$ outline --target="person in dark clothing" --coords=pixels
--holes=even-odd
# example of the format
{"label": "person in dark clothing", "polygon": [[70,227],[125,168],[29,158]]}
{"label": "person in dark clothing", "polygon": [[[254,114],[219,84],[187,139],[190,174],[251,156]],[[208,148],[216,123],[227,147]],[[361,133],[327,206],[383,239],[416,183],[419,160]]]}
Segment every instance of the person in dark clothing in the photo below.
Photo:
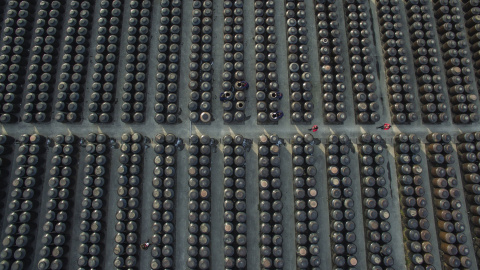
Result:
{"label": "person in dark clothing", "polygon": [[377,129],[389,130],[391,128],[391,124],[387,123],[383,124],[385,125],[379,126],[378,125]]}
{"label": "person in dark clothing", "polygon": [[272,97],[276,100],[281,100],[283,96],[283,95],[282,93],[277,91],[278,92],[274,92],[272,95]]}
{"label": "person in dark clothing", "polygon": [[274,120],[278,120],[282,118],[284,115],[285,114],[281,111],[276,112],[272,113],[272,116]]}
{"label": "person in dark clothing", "polygon": [[242,87],[241,86],[242,90],[247,90],[249,87],[249,85],[247,81],[241,81]]}
{"label": "person in dark clothing", "polygon": [[222,92],[221,96],[220,94],[220,101],[224,102],[224,100],[225,102],[227,98],[225,92]]}

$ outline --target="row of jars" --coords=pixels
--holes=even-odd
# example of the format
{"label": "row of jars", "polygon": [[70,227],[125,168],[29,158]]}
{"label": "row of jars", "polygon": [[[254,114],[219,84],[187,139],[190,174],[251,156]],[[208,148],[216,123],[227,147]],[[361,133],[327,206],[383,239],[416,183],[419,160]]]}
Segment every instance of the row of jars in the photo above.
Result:
{"label": "row of jars", "polygon": [[[407,11],[409,30],[413,54],[417,58],[414,62],[417,85],[421,104],[422,119],[424,123],[429,123],[433,124],[448,121],[446,97],[444,86],[442,82],[440,53],[438,50],[434,32],[434,19],[430,14],[427,0],[407,0],[405,6]],[[465,89],[462,87],[456,87],[460,90]]]}
{"label": "row of jars", "polygon": [[177,166],[176,159],[177,146],[178,138],[171,133],[165,134],[160,133],[155,136],[155,141],[154,150],[155,154],[154,165],[154,177],[152,181],[154,199],[152,206],[154,210],[151,215],[153,222],[152,230],[153,234],[151,241],[153,246],[151,251],[152,259],[150,265],[151,268],[156,270],[163,269],[174,269],[175,224],[174,220],[175,206],[176,167]]}
{"label": "row of jars", "polygon": [[421,150],[419,138],[414,134],[408,134],[402,133],[395,136],[395,154],[397,169],[397,177],[401,186],[400,196],[402,216],[402,223],[405,229],[404,237],[406,242],[406,255],[408,258],[408,263],[415,267],[422,267],[425,269],[433,269],[434,258],[432,254],[433,246],[430,240],[431,236],[431,225],[428,220],[427,201],[424,196],[425,190],[425,185],[428,185],[421,176],[423,170],[421,166],[422,158],[419,154]]}
{"label": "row of jars", "polygon": [[393,248],[391,244],[392,237],[389,231],[391,227],[389,220],[390,214],[388,209],[389,201],[388,195],[391,191],[387,182],[389,177],[385,177],[385,162],[383,142],[383,138],[378,134],[371,134],[365,133],[360,136],[360,169],[362,180],[364,219],[366,229],[367,253],[367,262],[370,266],[370,269],[389,269],[394,265],[394,260],[392,256]]}
{"label": "row of jars", "polygon": [[244,20],[243,15],[243,0],[225,0],[223,4],[224,25],[223,29],[224,37],[224,71],[222,75],[222,88],[225,98],[222,105],[224,110],[223,117],[224,122],[228,123],[233,122],[243,122],[245,119],[246,99],[245,92],[246,88],[242,86],[242,82],[245,81],[244,62],[244,45],[243,24]]}
{"label": "row of jars", "polygon": [[477,102],[478,100],[478,95],[475,91],[475,78],[471,66],[471,60],[468,55],[468,42],[465,30],[465,22],[462,18],[463,14],[461,11],[460,1],[451,2],[440,0],[435,0],[433,3],[437,25],[437,31],[442,47],[445,66],[447,83],[449,91],[454,124],[467,124],[479,121]]}
{"label": "row of jars", "polygon": [[468,256],[470,252],[467,246],[468,239],[465,233],[465,226],[462,211],[464,207],[462,201],[460,200],[461,192],[457,187],[458,183],[456,176],[456,171],[453,166],[455,159],[452,153],[454,150],[451,143],[451,136],[446,133],[432,133],[427,136],[427,158],[429,162],[430,177],[433,187],[433,195],[435,210],[435,214],[438,226],[438,234],[440,242],[440,248],[445,254],[442,258],[443,263],[453,268],[468,268],[472,266],[472,262]]}
{"label": "row of jars", "polygon": [[294,135],[293,140],[292,153],[293,159],[294,194],[296,243],[296,253],[297,255],[296,264],[299,269],[319,269],[320,263],[319,252],[320,254],[319,236],[316,230],[319,226],[317,221],[318,213],[316,209],[318,205],[316,197],[318,193],[316,186],[317,182],[315,178],[317,171],[314,165],[316,159],[314,155],[314,142],[312,134],[305,134],[304,136],[298,135]]}
{"label": "row of jars", "polygon": [[[10,193],[11,200],[8,203],[8,209],[5,214],[5,235],[2,241],[2,247],[0,266],[6,269],[21,269],[24,267],[29,267],[30,262],[26,260],[27,252],[32,252],[31,247],[31,229],[35,206],[34,202],[36,183],[39,177],[39,167],[42,166],[43,152],[43,138],[36,134],[30,135],[26,134],[22,134],[18,141],[17,155],[15,162],[15,170],[13,174],[12,184],[13,188]],[[64,235],[55,238],[59,244],[63,244],[65,239]],[[65,222],[67,216],[63,215],[58,221]],[[48,244],[53,241],[53,237],[50,235]]]}
{"label": "row of jars", "polygon": [[[5,160],[4,159],[4,155],[10,154],[11,150],[9,145],[12,145],[9,143],[10,139],[12,139],[5,135],[0,135],[0,169],[7,165],[9,161]],[[0,172],[1,174],[1,170]]]}
{"label": "row of jars", "polygon": [[400,6],[398,1],[393,1],[383,0],[377,2],[377,13],[381,27],[380,28],[383,44],[383,50],[386,67],[387,85],[389,92],[390,109],[392,114],[393,121],[398,124],[408,123],[416,121],[418,117],[415,111],[413,88],[412,83],[412,79],[409,74],[409,68],[406,61],[407,55],[406,45],[404,35],[402,31],[403,23]]}
{"label": "row of jars", "polygon": [[142,145],[143,137],[138,133],[124,133],[121,137],[121,142],[120,149],[122,153],[119,158],[120,165],[117,170],[119,175],[117,181],[119,185],[117,189],[117,194],[119,198],[117,202],[117,206],[115,230],[116,230],[114,253],[116,255],[113,263],[116,268],[128,267],[131,268],[136,267],[138,252],[137,248],[140,240],[138,231],[140,215],[139,209],[142,180],[140,176],[142,163]]}
{"label": "row of jars", "polygon": [[24,69],[20,67],[26,65],[28,54],[28,48],[30,48],[30,27],[34,17],[30,15],[34,11],[35,3],[33,0],[25,1],[14,0],[7,3],[5,10],[5,17],[2,31],[5,35],[0,53],[0,122],[4,123],[16,121],[16,114],[18,113],[22,97],[22,92],[21,87],[23,83]]}
{"label": "row of jars", "polygon": [[79,227],[81,232],[78,237],[80,244],[78,251],[79,256],[77,260],[77,266],[82,267],[97,268],[101,263],[100,253],[104,246],[104,233],[101,227],[105,225],[103,216],[104,212],[103,208],[104,200],[103,198],[105,185],[108,180],[106,176],[106,169],[109,163],[107,157],[108,153],[107,142],[107,136],[102,133],[97,134],[93,133],[89,133],[86,138],[86,142],[85,149],[87,153],[84,159],[85,165],[83,171],[85,175],[83,179],[83,188],[82,193],[83,199],[81,203],[82,209],[80,215],[81,220]]}
{"label": "row of jars", "polygon": [[[479,22],[480,9],[480,5],[477,1],[473,1],[463,0],[463,4],[462,7],[464,12],[465,20],[465,25],[467,33],[467,38],[469,41],[471,46],[470,47],[473,57],[473,61],[475,61],[473,64],[474,69],[476,70],[480,69],[480,32],[476,26]],[[476,71],[475,74],[478,78],[479,74]]]}
{"label": "row of jars", "polygon": [[212,65],[213,61],[212,52],[213,27],[212,29],[213,19],[213,1],[209,0],[202,1],[195,0],[191,2],[193,7],[192,15],[191,44],[190,62],[189,69],[190,67],[189,78],[190,78],[189,87],[191,90],[190,97],[191,101],[188,106],[191,112],[189,117],[192,122],[198,122],[209,123],[211,120],[212,80]]}
{"label": "row of jars", "polygon": [[[157,123],[167,123],[172,124],[177,123],[178,105],[178,88],[179,66],[181,33],[181,22],[182,4],[180,0],[174,0],[172,1],[161,1],[160,5],[161,7],[160,13],[161,13],[160,25],[158,29],[159,34],[158,41],[159,41],[157,59],[158,63],[156,68],[157,72],[156,77],[157,85],[156,83],[155,106],[154,104],[155,116],[154,118]],[[190,65],[190,71],[197,70],[199,67],[197,63]]]}
{"label": "row of jars", "polygon": [[246,192],[245,165],[245,149],[244,145],[245,139],[240,135],[231,136],[230,134],[223,137],[224,171],[224,237],[225,247],[224,251],[225,259],[225,269],[246,269],[247,265],[247,247]]}
{"label": "row of jars", "polygon": [[276,112],[280,109],[280,104],[278,100],[280,99],[279,91],[278,76],[276,71],[277,67],[276,43],[277,39],[275,24],[275,5],[273,0],[266,1],[255,1],[254,5],[255,25],[255,54],[256,63],[255,67],[256,75],[256,79],[257,121],[260,123],[274,123],[279,120],[270,117],[270,114]]}
{"label": "row of jars", "polygon": [[308,31],[306,25],[306,6],[303,0],[297,1],[285,1],[287,30],[287,45],[288,55],[287,57],[288,63],[290,90],[290,101],[291,119],[295,122],[309,122],[313,120],[314,116],[313,111],[314,107],[312,89],[310,67],[308,61]]}
{"label": "row of jars", "polygon": [[57,87],[57,101],[54,106],[56,111],[55,120],[59,122],[74,122],[80,120],[81,115],[77,115],[81,112],[82,94],[85,89],[85,78],[87,71],[86,65],[87,65],[88,52],[87,48],[89,44],[91,26],[90,20],[92,16],[91,12],[93,8],[91,0],[86,0],[82,1],[72,1],[70,5],[70,10],[68,15],[67,26],[65,30],[66,35],[64,39],[65,44],[63,48],[64,54],[60,68],[60,82]]}
{"label": "row of jars", "polygon": [[[12,150],[9,146],[12,139],[9,137],[5,135],[0,135],[0,170],[2,170],[2,175],[6,174],[3,171],[5,166],[7,166],[9,162],[5,157],[6,155],[10,154]],[[1,260],[5,260],[8,256],[4,256],[3,253],[0,253],[0,260],[0,264],[6,266],[8,269],[8,264],[4,263],[1,262]],[[8,252],[11,253],[11,252],[12,251]]]}
{"label": "row of jars", "polygon": [[211,265],[211,178],[211,142],[210,137],[204,135],[200,137],[193,135],[190,137],[189,160],[189,167],[188,171],[190,176],[189,183],[190,188],[188,205],[189,209],[189,214],[188,218],[189,222],[188,228],[189,234],[187,238],[188,245],[188,257],[186,265],[188,269],[210,269]]}
{"label": "row of jars", "polygon": [[377,93],[376,95],[375,60],[372,56],[372,42],[373,34],[370,23],[371,19],[370,12],[367,1],[363,0],[346,0],[344,5],[347,27],[347,33],[349,54],[350,60],[353,90],[355,94],[354,98],[355,104],[356,122],[361,123],[374,123],[380,120],[380,116],[377,112],[379,108],[378,99]]}
{"label": "row of jars", "polygon": [[319,53],[321,68],[321,81],[322,83],[325,119],[329,123],[343,123],[347,118],[344,93],[346,89],[345,80],[345,67],[343,63],[345,60],[343,56],[342,46],[344,42],[341,37],[340,24],[338,18],[337,5],[335,1],[329,0],[317,0],[315,6],[316,20],[318,33]]}
{"label": "row of jars", "polygon": [[[48,200],[46,206],[47,210],[46,215],[46,220],[42,228],[45,235],[49,235],[55,240],[48,243],[43,243],[44,245],[40,251],[41,259],[37,265],[38,269],[62,269],[64,256],[64,246],[65,233],[67,228],[68,212],[69,204],[72,198],[70,195],[71,188],[70,188],[71,179],[75,174],[74,170],[76,162],[75,152],[76,138],[72,135],[58,135],[54,137],[55,144],[52,150],[54,155],[51,159],[50,178],[48,181],[49,188],[47,192]],[[56,240],[58,238],[64,239],[62,241]]]}
{"label": "row of jars", "polygon": [[[478,165],[478,161],[480,160],[480,132],[475,132],[473,133],[468,133],[460,134],[457,138],[460,143],[457,146],[460,163],[460,167],[462,172],[466,202],[467,203],[472,234],[477,240],[480,236],[480,177]],[[480,243],[479,241],[474,241],[474,246],[477,251],[479,249]]]}
{"label": "row of jars", "polygon": [[281,185],[280,174],[281,176],[280,161],[280,139],[276,134],[268,136],[262,134],[259,139],[258,149],[259,175],[259,185],[260,231],[260,264],[263,269],[283,269],[284,265],[283,252],[283,238],[282,234],[284,229],[282,224],[283,218],[282,210],[283,206],[281,201],[282,193],[280,189]]}
{"label": "row of jars", "polygon": [[358,264],[358,260],[356,256],[357,250],[355,229],[356,225],[353,219],[356,214],[354,210],[354,200],[352,199],[354,192],[352,185],[353,181],[350,177],[351,171],[349,165],[351,160],[349,156],[351,140],[347,135],[329,135],[328,139],[326,155],[327,159],[327,169],[329,202],[330,214],[330,230],[331,228],[330,238],[332,250],[332,263],[335,268],[343,268],[354,267]]}
{"label": "row of jars", "polygon": [[93,66],[94,73],[92,75],[93,82],[91,86],[93,91],[90,97],[90,101],[88,108],[90,112],[88,120],[93,123],[106,123],[111,121],[115,97],[115,87],[117,67],[119,52],[119,46],[121,34],[121,24],[123,4],[120,0],[111,1],[103,0],[100,3],[99,18],[97,21],[98,26],[96,40],[96,54],[94,57],[95,63]]}
{"label": "row of jars", "polygon": [[27,93],[24,98],[22,122],[43,122],[48,120],[46,112],[50,109],[52,86],[54,82],[54,77],[56,73],[54,59],[57,55],[56,47],[58,43],[57,39],[60,33],[57,29],[58,25],[62,23],[61,11],[65,8],[59,1],[53,1],[50,3],[47,1],[40,1],[39,7],[37,14],[36,28],[34,29],[32,53],[30,57],[30,64],[28,68],[26,87]]}
{"label": "row of jars", "polygon": [[121,108],[123,113],[120,118],[122,122],[144,122],[144,103],[146,102],[145,93],[146,89],[148,58],[148,47],[150,27],[151,9],[152,4],[150,0],[145,0],[139,1],[135,0],[131,0],[130,5],[129,26],[127,30],[128,35],[126,49],[126,62],[123,89],[122,102]]}

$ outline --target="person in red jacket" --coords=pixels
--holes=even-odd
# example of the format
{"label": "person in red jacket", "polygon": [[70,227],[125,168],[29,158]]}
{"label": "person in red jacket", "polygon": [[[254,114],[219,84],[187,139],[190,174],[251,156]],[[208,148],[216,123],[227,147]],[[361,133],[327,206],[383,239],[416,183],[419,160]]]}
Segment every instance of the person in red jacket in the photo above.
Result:
{"label": "person in red jacket", "polygon": [[147,250],[149,248],[150,244],[149,240],[150,242],[149,238],[145,243],[141,244],[141,248],[144,250]]}
{"label": "person in red jacket", "polygon": [[387,123],[386,123],[383,125],[376,128],[378,129],[389,130],[391,128],[391,124]]}

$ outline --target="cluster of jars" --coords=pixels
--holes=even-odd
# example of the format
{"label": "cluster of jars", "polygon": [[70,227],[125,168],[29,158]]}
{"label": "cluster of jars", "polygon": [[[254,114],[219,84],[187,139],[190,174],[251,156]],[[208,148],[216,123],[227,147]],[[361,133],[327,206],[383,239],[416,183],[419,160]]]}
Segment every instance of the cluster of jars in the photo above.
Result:
{"label": "cluster of jars", "polygon": [[178,86],[179,64],[180,53],[181,29],[181,0],[168,1],[164,0],[160,2],[161,8],[160,12],[162,16],[160,20],[159,33],[159,41],[157,58],[158,62],[157,67],[156,82],[157,80],[155,99],[156,103],[154,107],[155,113],[154,119],[158,123],[162,123],[166,122],[172,124],[177,123],[178,103]]}
{"label": "cluster of jars", "polygon": [[254,1],[255,29],[255,41],[256,63],[255,67],[256,75],[256,79],[257,121],[261,123],[276,122],[276,120],[269,115],[279,110],[279,105],[277,92],[279,91],[278,76],[276,71],[277,67],[276,60],[277,62],[276,46],[277,38],[275,29],[275,5],[273,0],[266,1]]}
{"label": "cluster of jars", "polygon": [[446,73],[448,90],[452,107],[452,112],[454,115],[453,123],[466,124],[476,122],[479,120],[477,103],[478,97],[474,90],[475,78],[470,67],[471,63],[468,50],[468,43],[464,28],[465,23],[462,18],[463,14],[459,2],[450,2],[442,0],[435,0],[433,2],[437,24],[437,30],[442,47]]}
{"label": "cluster of jars", "polygon": [[428,123],[441,123],[448,120],[446,98],[441,77],[441,68],[440,53],[437,48],[434,31],[434,18],[431,17],[428,6],[428,0],[407,0],[405,4],[407,11],[408,21],[413,53],[415,57],[414,64],[420,98],[422,104],[421,109],[423,122]]}
{"label": "cluster of jars", "polygon": [[191,49],[189,69],[190,69],[189,76],[190,79],[189,86],[191,90],[190,97],[191,101],[188,106],[191,112],[189,117],[192,122],[200,122],[207,123],[211,121],[212,79],[212,75],[213,69],[212,65],[213,61],[212,52],[213,27],[212,29],[213,19],[213,0],[207,0],[203,1],[195,0],[191,2],[193,6],[192,17],[192,24]]}
{"label": "cluster of jars", "polygon": [[372,39],[373,33],[370,26],[370,19],[368,4],[366,0],[347,0],[345,3],[345,9],[347,20],[347,33],[349,53],[351,69],[353,90],[355,94],[354,99],[356,104],[355,109],[357,117],[356,121],[360,123],[374,123],[380,120],[380,114],[376,112],[379,110],[378,97],[376,93],[375,76],[375,61],[372,55]]}
{"label": "cluster of jars", "polygon": [[224,65],[224,71],[222,75],[222,89],[226,99],[223,102],[223,110],[224,108],[223,120],[228,123],[233,121],[238,122],[242,122],[245,118],[246,96],[241,82],[245,80],[244,65],[243,61],[244,57],[244,53],[243,16],[243,0],[225,0],[223,13],[224,17]]}
{"label": "cluster of jars", "polygon": [[63,264],[62,260],[64,253],[65,235],[67,226],[69,202],[71,198],[70,191],[71,177],[75,174],[73,170],[76,163],[74,155],[76,149],[74,149],[75,137],[72,135],[58,135],[54,137],[55,144],[51,151],[54,155],[51,160],[51,167],[49,172],[51,177],[48,181],[49,188],[47,192],[48,200],[46,206],[46,220],[43,226],[43,231],[44,235],[42,239],[43,246],[39,252],[42,259],[38,263],[38,269],[44,270],[49,269],[62,269]]}
{"label": "cluster of jars", "polygon": [[[122,8],[122,1],[118,0],[111,1],[103,0],[100,3],[99,18],[97,21],[98,26],[96,40],[97,44],[95,48],[96,54],[94,58],[96,64],[93,64],[92,87],[93,92],[90,96],[90,101],[88,108],[90,112],[88,120],[93,123],[103,123],[110,122],[115,100],[115,76],[116,72],[119,52],[118,46],[120,42],[121,30]],[[81,53],[81,51],[76,50],[77,53]]]}
{"label": "cluster of jars", "polygon": [[188,230],[189,234],[187,240],[189,246],[188,250],[187,269],[210,269],[211,249],[211,182],[210,178],[211,174],[211,140],[209,136],[203,134],[200,138],[196,135],[191,135],[190,140],[189,157],[188,161],[189,165],[188,172],[190,177],[188,182],[190,187],[189,196],[189,213],[188,217],[189,223]]}
{"label": "cluster of jars", "polygon": [[[32,52],[28,72],[26,89],[28,93],[25,95],[23,109],[22,122],[30,122],[34,121],[43,122],[47,120],[46,112],[49,106],[47,105],[50,100],[49,92],[51,92],[51,87],[54,81],[56,63],[53,58],[56,57],[56,40],[59,35],[57,31],[58,24],[61,24],[62,18],[61,14],[63,7],[59,1],[40,1],[37,13],[38,20],[34,31]],[[6,71],[6,64],[3,69]]]}
{"label": "cluster of jars", "polygon": [[12,117],[18,112],[21,99],[21,91],[20,87],[23,83],[21,79],[23,72],[21,65],[25,65],[25,59],[28,54],[30,36],[29,29],[33,18],[32,13],[36,4],[31,1],[23,1],[13,0],[8,2],[6,8],[3,32],[6,36],[2,41],[3,44],[0,53],[0,122],[4,123],[13,121]]}
{"label": "cluster of jars", "polygon": [[416,121],[419,118],[415,112],[414,97],[412,83],[412,79],[409,74],[407,63],[407,52],[405,44],[404,34],[402,31],[403,25],[400,10],[399,1],[382,0],[377,2],[377,13],[379,17],[380,28],[386,69],[387,81],[389,92],[390,107],[393,121],[398,124],[407,123]]}
{"label": "cluster of jars", "polygon": [[425,191],[424,186],[429,184],[424,182],[421,175],[423,169],[421,166],[422,158],[419,154],[421,150],[418,137],[414,134],[409,135],[402,133],[395,136],[395,150],[398,178],[401,188],[400,196],[402,207],[402,223],[405,229],[405,233],[408,261],[415,267],[423,269],[432,269],[434,260],[432,253],[433,246],[430,240],[431,236],[430,229],[431,225],[428,220],[427,201],[424,195]]}
{"label": "cluster of jars", "polygon": [[385,158],[383,155],[384,147],[382,146],[383,140],[381,136],[377,134],[371,134],[365,133],[360,136],[360,156],[360,169],[362,180],[363,206],[364,212],[364,221],[366,229],[367,253],[367,260],[372,269],[376,270],[389,268],[393,266],[392,247],[390,244],[392,237],[389,231],[391,227],[389,220],[390,214],[388,210],[389,203],[387,198],[390,193],[387,183],[388,177],[384,177],[385,173]]}
{"label": "cluster of jars", "polygon": [[[279,138],[276,134],[268,136],[262,134],[259,139],[258,151],[259,173],[259,186],[260,230],[260,257],[261,267],[265,269],[277,268],[283,268],[285,263],[283,257],[283,239],[282,235],[284,228],[282,224],[283,218],[282,210],[283,206],[281,200],[282,196],[280,175],[281,175],[279,152],[280,154]],[[246,238],[242,240],[246,245]]]}
{"label": "cluster of jars", "polygon": [[458,182],[456,175],[456,171],[453,166],[455,159],[451,142],[451,136],[446,133],[432,133],[427,136],[427,156],[429,163],[430,176],[433,187],[433,195],[440,246],[440,250],[444,253],[442,260],[448,267],[457,268],[468,268],[472,266],[472,262],[468,256],[470,252],[467,241],[469,241],[465,233],[465,226],[462,213],[464,207],[460,199],[461,191],[457,188]]}
{"label": "cluster of jars", "polygon": [[88,50],[86,48],[90,45],[88,41],[90,37],[89,30],[90,30],[89,23],[93,6],[89,0],[82,1],[72,1],[70,5],[69,18],[67,21],[66,35],[64,39],[65,45],[63,48],[64,54],[61,67],[60,82],[58,86],[57,102],[55,104],[55,120],[61,122],[73,122],[79,120],[79,114],[81,111],[81,105],[82,99],[81,95],[84,90],[85,79]]}
{"label": "cluster of jars", "polygon": [[[473,225],[471,229],[473,235],[478,238],[480,237],[480,177],[478,163],[480,159],[480,132],[473,133],[466,133],[462,134],[457,137],[460,143],[457,148],[461,166],[460,166],[463,173],[465,195],[470,214],[469,216],[471,224]],[[476,243],[477,248],[480,243]]]}
{"label": "cluster of jars", "polygon": [[[26,258],[28,258],[27,252],[31,252],[29,243],[32,223],[32,215],[36,206],[34,201],[36,181],[40,173],[38,168],[41,164],[42,149],[41,145],[43,138],[36,134],[30,135],[24,134],[19,137],[18,155],[16,156],[15,169],[13,173],[12,189],[10,193],[11,198],[8,207],[7,214],[4,218],[5,222],[5,235],[2,241],[3,250],[0,253],[0,267],[7,269],[22,269],[29,266]],[[2,135],[2,141],[7,138]],[[59,237],[61,243],[64,238]],[[52,236],[48,239],[53,241]]]}
{"label": "cluster of jars", "polygon": [[78,266],[84,268],[97,268],[100,264],[100,254],[103,248],[104,239],[104,230],[102,230],[103,216],[102,207],[103,209],[104,186],[106,185],[107,179],[105,175],[108,164],[107,153],[107,136],[104,134],[89,133],[86,138],[87,142],[85,147],[87,154],[84,160],[86,164],[84,168],[85,177],[83,179],[83,184],[84,188],[82,192],[83,198],[81,205],[82,209],[80,213],[80,223],[79,227],[81,232],[78,238],[80,242],[78,249],[79,257],[77,261]]}
{"label": "cluster of jars", "polygon": [[314,269],[319,267],[320,263],[319,252],[320,254],[319,237],[317,233],[319,226],[317,221],[318,213],[316,209],[318,205],[316,197],[318,192],[315,186],[317,182],[315,178],[317,170],[314,164],[316,160],[314,156],[313,136],[310,133],[303,136],[294,134],[292,151],[293,159],[294,195],[296,243],[296,251],[297,255],[296,264],[299,269]]}
{"label": "cluster of jars", "polygon": [[326,153],[327,159],[327,167],[330,209],[331,232],[330,236],[332,249],[332,257],[334,268],[342,268],[355,267],[359,261],[356,259],[357,247],[355,244],[356,238],[355,229],[356,225],[353,219],[355,216],[353,195],[352,180],[350,176],[351,171],[349,165],[351,161],[349,156],[351,143],[350,138],[346,135],[330,135],[328,138],[328,144]]}
{"label": "cluster of jars", "polygon": [[174,242],[175,228],[174,223],[175,203],[176,161],[176,148],[177,136],[170,134],[157,134],[155,137],[155,143],[154,150],[155,154],[154,165],[154,177],[152,181],[154,202],[152,204],[153,211],[151,215],[153,222],[152,230],[154,235],[150,239],[153,245],[151,253],[153,258],[150,265],[151,268],[156,270],[161,269],[174,269]]}
{"label": "cluster of jars", "polygon": [[343,52],[341,47],[343,43],[339,26],[337,7],[335,1],[330,0],[328,1],[317,1],[315,8],[318,34],[319,52],[321,66],[323,97],[324,104],[325,120],[329,123],[343,123],[347,118],[344,93],[346,89],[344,72],[345,72]]}
{"label": "cluster of jars", "polygon": [[224,233],[225,247],[224,251],[225,259],[225,269],[246,269],[247,249],[247,235],[246,212],[246,191],[245,168],[245,149],[243,145],[244,140],[243,136],[239,135],[233,136],[227,135],[223,137],[224,169]]}
{"label": "cluster of jars", "polygon": [[141,191],[140,187],[142,183],[140,176],[141,172],[142,158],[142,144],[143,138],[141,134],[137,133],[130,134],[125,132],[121,137],[121,142],[120,149],[122,153],[119,158],[120,165],[117,170],[119,176],[117,180],[119,185],[117,192],[119,198],[117,202],[116,222],[115,227],[116,232],[114,252],[116,256],[113,263],[116,268],[129,267],[127,268],[136,267],[137,261],[137,247],[140,240],[138,234],[138,221],[140,218],[140,213],[138,209],[140,206],[139,198]]}
{"label": "cluster of jars", "polygon": [[286,7],[287,29],[287,43],[288,63],[290,87],[291,113],[292,121],[297,122],[308,122],[313,120],[314,116],[313,111],[314,107],[312,89],[310,67],[308,61],[308,31],[306,25],[306,6],[304,0],[294,1],[289,0],[285,2]]}
{"label": "cluster of jars", "polygon": [[126,49],[126,61],[125,70],[122,99],[123,102],[121,106],[122,111],[121,122],[143,122],[144,118],[144,109],[147,74],[148,53],[149,29],[152,5],[150,0],[144,0],[140,1],[134,0],[130,0],[130,16],[128,21],[129,25],[127,31],[128,35]]}

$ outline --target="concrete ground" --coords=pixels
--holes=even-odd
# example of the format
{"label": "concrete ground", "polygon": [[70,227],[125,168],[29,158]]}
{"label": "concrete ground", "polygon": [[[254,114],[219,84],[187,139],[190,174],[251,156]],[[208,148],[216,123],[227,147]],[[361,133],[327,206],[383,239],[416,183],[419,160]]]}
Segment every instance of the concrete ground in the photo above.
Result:
{"label": "concrete ground", "polygon": [[[17,138],[24,133],[37,133],[50,138],[57,134],[72,134],[84,138],[89,132],[104,133],[118,141],[123,132],[138,132],[151,139],[158,133],[172,133],[187,141],[190,134],[205,134],[220,140],[225,134],[240,134],[254,141],[251,151],[246,154],[247,165],[248,269],[260,269],[259,242],[258,189],[257,162],[258,136],[262,134],[275,134],[288,141],[295,134],[305,134],[310,126],[293,124],[288,114],[276,125],[256,125],[255,89],[251,87],[247,92],[247,116],[252,116],[242,125],[224,125],[222,118],[223,111],[219,98],[223,65],[223,26],[222,1],[214,1],[213,47],[214,88],[213,118],[217,120],[207,125],[194,125],[189,121],[187,105],[189,101],[188,74],[191,28],[190,16],[192,9],[191,1],[183,1],[182,14],[182,37],[179,91],[180,123],[175,125],[159,125],[154,120],[154,107],[156,51],[159,20],[160,0],[153,0],[149,57],[149,76],[145,117],[145,122],[138,124],[126,124],[120,121],[121,89],[117,90],[113,122],[106,124],[93,124],[85,120],[70,125],[54,122],[31,124],[22,122],[1,125],[2,133]],[[390,205],[395,269],[405,269],[405,259],[395,167],[393,137],[400,132],[416,133],[424,143],[426,135],[432,132],[446,132],[452,135],[480,130],[477,125],[455,125],[451,120],[441,125],[426,125],[419,121],[405,126],[394,125],[389,131],[380,131],[373,125],[355,125],[353,106],[353,98],[348,68],[346,73],[347,83],[347,104],[348,120],[342,125],[326,125],[323,120],[322,95],[318,59],[314,7],[314,0],[306,0],[310,50],[309,56],[313,81],[315,107],[313,124],[319,125],[319,129],[313,136],[323,142],[315,148],[318,188],[318,207],[320,227],[319,234],[322,245],[321,269],[332,269],[331,250],[329,243],[330,226],[327,221],[329,217],[326,182],[325,143],[329,134],[348,134],[357,149],[358,137],[363,133],[380,133],[387,142],[388,179],[391,192]],[[211,246],[213,251],[211,261],[212,269],[223,269],[223,154],[220,149],[212,154],[212,225]],[[184,150],[177,154],[176,224],[175,269],[185,269],[187,241],[187,210],[188,177],[186,166],[188,152]],[[295,238],[293,207],[291,147],[289,143],[280,150],[282,177],[282,188],[284,208],[284,249],[285,269],[295,269]],[[111,148],[108,188],[104,217],[106,224],[104,254],[100,269],[109,269],[113,267],[114,226],[117,197],[116,193],[120,150]],[[67,243],[66,269],[76,269],[77,250],[79,243],[78,213],[80,207],[85,148],[78,148],[79,161],[72,203],[73,214],[69,223],[71,234]],[[143,153],[143,184],[141,200],[143,214],[140,222],[142,240],[147,240],[152,222],[150,218],[152,201],[151,186],[154,153],[151,146]],[[286,55],[286,32],[284,12],[284,1],[275,1],[279,84],[282,92],[288,93],[288,75]],[[376,44],[377,77],[378,93],[381,98],[381,119],[379,123],[390,122],[389,104],[386,90],[384,66],[375,5],[374,1],[370,3]],[[356,223],[359,269],[367,269],[362,216],[358,162],[356,154],[352,154],[351,176],[354,180]],[[253,85],[255,80],[253,0],[244,0],[245,60],[246,79]],[[39,210],[37,233],[32,244],[35,248],[28,269],[35,269],[39,258],[38,253],[44,220],[46,197],[46,182],[52,154],[47,146],[44,180],[39,188]],[[125,60],[126,35],[122,33],[120,45],[120,60],[118,64],[117,85],[123,84]],[[82,118],[87,119],[92,69],[88,70]],[[93,60],[99,5],[96,0],[89,60]],[[150,252],[140,252],[138,269],[149,269],[151,258]],[[130,6],[125,3],[123,13],[123,30],[127,24]],[[1,218],[6,216],[6,207],[10,195],[2,198]],[[279,104],[284,111],[288,111],[289,99],[286,95]],[[434,224],[432,202],[428,200],[429,220]],[[436,268],[441,269],[437,246],[434,251]],[[339,19],[343,20],[343,6],[338,1]],[[5,184],[13,179],[11,173],[6,176],[2,173]],[[409,50],[409,66],[413,69],[413,56]],[[17,152],[17,148],[13,154],[5,157],[13,162]],[[432,195],[428,186],[426,197],[432,199]],[[0,236],[2,240],[5,234],[2,226]],[[422,146],[422,156],[425,161],[425,148]],[[71,0],[66,0],[67,13]],[[403,30],[408,33],[406,19]],[[427,170],[424,170],[424,179],[428,179]],[[62,59],[63,53],[60,49],[58,59]],[[472,251],[470,258],[476,262]],[[416,104],[418,109],[420,104],[417,97]],[[478,269],[478,263],[474,263],[474,269]],[[7,169],[12,170],[14,163]],[[401,14],[405,16],[405,8]]]}

